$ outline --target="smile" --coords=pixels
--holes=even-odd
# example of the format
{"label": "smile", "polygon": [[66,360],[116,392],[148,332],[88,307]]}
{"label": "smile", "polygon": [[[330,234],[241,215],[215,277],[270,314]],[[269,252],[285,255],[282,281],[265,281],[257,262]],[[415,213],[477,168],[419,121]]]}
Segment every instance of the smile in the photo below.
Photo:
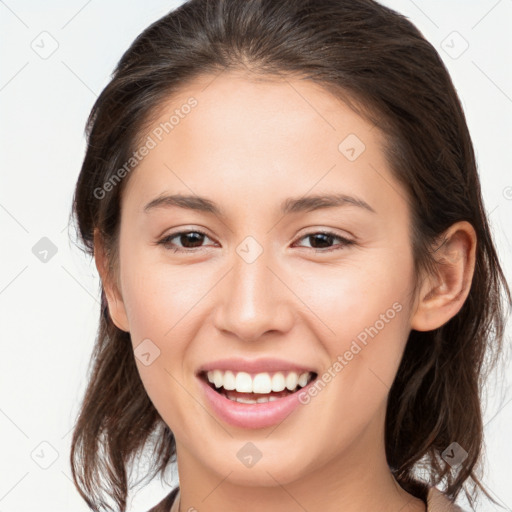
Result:
{"label": "smile", "polygon": [[301,389],[317,376],[314,372],[305,372],[299,373],[294,371],[276,372],[271,373],[267,372],[262,373],[252,374],[245,372],[226,371],[215,369],[207,372],[206,377],[212,388],[230,400],[248,404],[264,403],[277,400]]}
{"label": "smile", "polygon": [[239,372],[216,369],[202,372],[198,375],[204,395],[206,401],[217,417],[230,424],[242,428],[263,428],[271,426],[282,421],[302,404],[298,399],[300,391],[312,385],[318,373],[308,371],[304,372],[286,371],[268,372],[252,374],[247,372]]}

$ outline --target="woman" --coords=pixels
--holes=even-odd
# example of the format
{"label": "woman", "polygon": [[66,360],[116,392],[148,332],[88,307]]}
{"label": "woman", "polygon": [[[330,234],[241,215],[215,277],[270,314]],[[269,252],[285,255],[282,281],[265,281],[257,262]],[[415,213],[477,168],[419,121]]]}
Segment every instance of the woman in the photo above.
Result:
{"label": "woman", "polygon": [[[438,53],[406,18],[372,1],[309,0],[190,0],[146,29],[125,53],[89,116],[87,150],[75,193],[73,208],[82,242],[95,261],[102,281],[102,312],[90,378],[72,441],[71,460],[74,480],[83,498],[93,510],[126,510],[130,467],[144,448],[152,447],[152,478],[176,460],[180,484],[151,511],[357,511],[415,511],[460,510],[453,502],[463,488],[472,504],[478,488],[487,493],[478,478],[483,430],[479,388],[489,351],[498,359],[505,321],[501,289],[511,301],[485,216],[472,144],[459,99]],[[445,494],[434,487],[445,480]]]}

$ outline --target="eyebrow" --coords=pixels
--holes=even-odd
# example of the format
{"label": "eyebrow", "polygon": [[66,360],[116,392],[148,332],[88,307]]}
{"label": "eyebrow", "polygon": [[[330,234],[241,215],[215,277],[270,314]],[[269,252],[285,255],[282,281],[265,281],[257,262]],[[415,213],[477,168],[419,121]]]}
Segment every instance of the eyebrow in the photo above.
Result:
{"label": "eyebrow", "polygon": [[[351,205],[358,207],[373,213],[377,213],[369,204],[362,199],[344,194],[320,194],[296,198],[287,198],[281,205],[280,211],[283,215],[287,215],[302,212],[307,212],[326,208],[341,207]],[[221,208],[212,201],[204,197],[193,195],[188,195],[176,194],[174,195],[162,195],[152,200],[146,204],[143,210],[146,213],[158,208],[178,207],[213,214],[220,217],[226,217]]]}

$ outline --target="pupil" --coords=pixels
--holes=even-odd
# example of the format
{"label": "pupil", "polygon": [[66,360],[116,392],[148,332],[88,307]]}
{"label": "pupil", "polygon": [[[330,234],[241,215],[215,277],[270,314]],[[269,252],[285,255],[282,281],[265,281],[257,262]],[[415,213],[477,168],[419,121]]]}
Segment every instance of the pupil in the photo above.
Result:
{"label": "pupil", "polygon": [[[205,236],[200,233],[196,232],[189,232],[191,233],[182,234],[180,238],[180,241],[184,247],[189,247],[187,239],[188,237],[188,240],[192,240],[192,243],[194,243],[194,239],[195,237],[195,242],[201,242],[203,237]],[[185,239],[185,244],[184,242]]]}
{"label": "pupil", "polygon": [[[323,239],[324,243],[324,245],[323,246],[321,241],[320,243],[321,247],[325,247],[326,245],[325,243],[327,239],[327,246],[330,245],[329,242],[332,242],[332,235],[320,233],[318,234],[309,236],[314,240]],[[312,244],[313,248],[315,245],[316,244]]]}

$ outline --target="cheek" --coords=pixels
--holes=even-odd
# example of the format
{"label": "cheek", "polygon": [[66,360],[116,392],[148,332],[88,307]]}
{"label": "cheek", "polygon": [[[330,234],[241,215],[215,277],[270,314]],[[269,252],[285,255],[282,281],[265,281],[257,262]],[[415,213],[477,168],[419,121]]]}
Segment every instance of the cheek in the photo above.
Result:
{"label": "cheek", "polygon": [[406,253],[398,257],[383,251],[372,262],[359,260],[357,265],[348,264],[335,270],[329,266],[321,271],[317,268],[310,276],[303,274],[297,294],[319,318],[317,335],[329,357],[328,367],[335,376],[328,385],[336,396],[333,402],[346,405],[331,411],[340,421],[348,409],[362,415],[370,414],[385,398],[394,380],[409,332],[409,293],[412,275],[412,262]]}
{"label": "cheek", "polygon": [[[204,294],[214,283],[208,285],[208,275],[200,270],[185,266],[173,265],[163,261],[159,248],[144,250],[133,246],[131,250],[127,247],[122,255],[121,276],[123,299],[130,326],[130,334],[136,357],[136,362],[140,376],[150,398],[163,417],[169,415],[163,411],[172,409],[172,418],[180,417],[181,411],[190,408],[190,396],[184,392],[182,386],[190,376],[183,366],[189,346],[202,324],[196,319],[204,303]],[[159,355],[147,366],[137,359],[138,346],[143,342]],[[187,402],[187,407],[177,407],[182,401]]]}
{"label": "cheek", "polygon": [[126,310],[130,322],[131,334],[136,338],[153,337],[163,340],[168,340],[185,326],[193,316],[195,306],[199,303],[205,289],[204,274],[200,271],[173,264],[166,263],[161,256],[163,249],[155,248],[144,250],[136,249],[132,251],[127,251],[123,256],[123,265],[121,269],[121,278],[123,285],[123,298]]}
{"label": "cheek", "polygon": [[[199,274],[152,261],[134,252],[124,258],[122,270],[123,297],[130,325],[130,334],[135,353],[136,365],[145,390],[156,409],[172,430],[184,438],[192,427],[190,423],[196,403],[184,389],[190,387],[189,377],[183,367],[189,342],[194,336],[196,326],[194,322],[194,307],[201,297],[200,288],[195,281],[199,279]],[[148,347],[151,354],[158,354],[148,366],[136,355],[143,351],[138,349],[139,345]]]}
{"label": "cheek", "polygon": [[411,262],[405,255],[398,260],[396,256],[386,255],[386,251],[381,251],[378,255],[367,258],[358,258],[357,263],[348,259],[337,267],[331,266],[321,266],[303,267],[294,274],[302,276],[294,282],[296,293],[324,324],[322,339],[339,340],[339,346],[328,344],[335,348],[343,348],[343,344],[375,324],[379,331],[392,331],[403,328],[407,323],[406,312],[409,301],[408,295],[411,284]]}

